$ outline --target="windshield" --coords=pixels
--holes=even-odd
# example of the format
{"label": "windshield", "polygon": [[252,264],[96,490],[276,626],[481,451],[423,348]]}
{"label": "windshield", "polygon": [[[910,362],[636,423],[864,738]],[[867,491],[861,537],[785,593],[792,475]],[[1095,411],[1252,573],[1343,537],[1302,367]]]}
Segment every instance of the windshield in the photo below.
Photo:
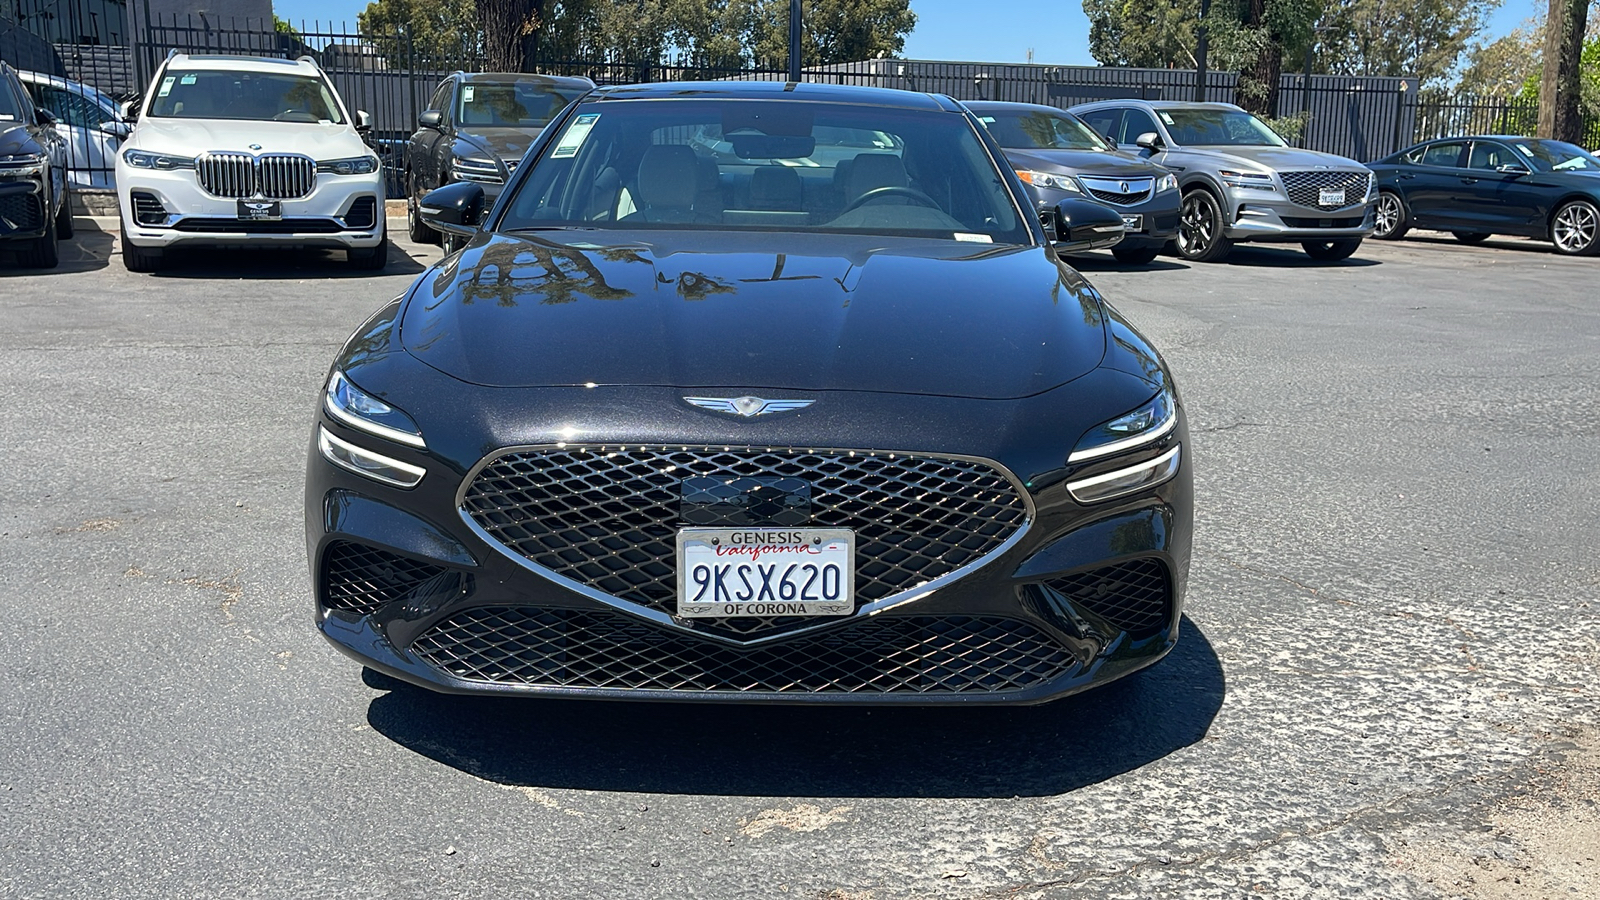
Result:
{"label": "windshield", "polygon": [[1531,160],[1535,168],[1541,171],[1600,171],[1600,159],[1578,147],[1564,142],[1548,140],[1532,140],[1516,142],[1517,150]]}
{"label": "windshield", "polygon": [[1107,143],[1080,121],[1068,115],[1039,111],[1014,111],[987,110],[976,113],[1002,148],[1011,149],[1109,150]]}
{"label": "windshield", "polygon": [[157,88],[149,112],[150,116],[198,119],[261,120],[293,122],[342,124],[344,120],[332,93],[320,79],[303,75],[204,69],[174,70],[168,69]]}
{"label": "windshield", "polygon": [[562,227],[853,232],[921,236],[980,243],[1030,244],[1032,237],[999,172],[966,118],[952,113],[803,101],[672,99],[587,102],[576,111],[507,204],[501,229]]}
{"label": "windshield", "polygon": [[12,122],[19,121],[21,116],[16,99],[9,88],[0,80],[0,122]]}
{"label": "windshield", "polygon": [[1179,108],[1156,110],[1175,143],[1182,145],[1288,146],[1285,142],[1264,123],[1253,115],[1243,111],[1211,109],[1188,109]]}
{"label": "windshield", "polygon": [[505,81],[486,81],[476,79],[462,85],[457,120],[459,126],[541,128],[586,89],[557,90],[544,83],[533,80]]}

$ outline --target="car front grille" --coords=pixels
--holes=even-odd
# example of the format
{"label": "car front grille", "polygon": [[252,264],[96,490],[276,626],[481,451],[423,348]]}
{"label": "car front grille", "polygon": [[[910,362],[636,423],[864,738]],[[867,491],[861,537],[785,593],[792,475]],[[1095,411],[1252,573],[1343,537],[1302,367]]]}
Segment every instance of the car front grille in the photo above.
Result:
{"label": "car front grille", "polygon": [[249,154],[228,152],[207,152],[196,160],[197,177],[202,188],[215,196],[239,198],[262,197],[273,199],[294,199],[308,195],[314,186],[316,167],[315,161],[308,157],[296,154],[268,154],[257,157]]}
{"label": "car front grille", "polygon": [[1100,616],[1137,639],[1157,633],[1171,623],[1172,599],[1166,567],[1156,559],[1140,559],[1048,581],[1047,585],[1068,598],[1075,606]]}
{"label": "car front grille", "polygon": [[[1002,471],[985,462],[931,456],[831,450],[712,448],[571,447],[511,451],[492,459],[469,481],[462,498],[463,514],[514,555],[589,589],[653,610],[672,613],[676,610],[676,533],[683,526],[781,525],[853,529],[856,537],[856,601],[873,603],[983,561],[1026,526],[1030,512],[1022,493]],[[708,480],[795,481],[809,487],[809,502],[744,510],[747,518],[723,523],[706,519],[704,507],[692,508],[693,522],[685,520],[686,499]],[[808,617],[749,617],[698,621],[697,627],[740,635],[788,629],[818,622]]]}
{"label": "car front grille", "polygon": [[1124,179],[1079,176],[1091,195],[1102,202],[1125,206],[1135,205],[1149,199],[1153,188],[1153,179],[1148,177]]}
{"label": "car front grille", "polygon": [[1043,632],[1027,622],[1000,617],[884,615],[861,620],[844,627],[750,648],[734,647],[653,626],[618,612],[562,609],[480,607],[459,612],[432,626],[410,648],[440,672],[471,682],[549,687],[738,694],[808,694],[939,695],[1016,692],[1051,680],[1076,666],[1074,658]]}
{"label": "car front grille", "polygon": [[43,226],[43,219],[41,202],[38,194],[10,194],[0,198],[0,234],[12,234],[36,231]]}
{"label": "car front grille", "polygon": [[1292,228],[1359,228],[1363,222],[1363,217],[1316,218],[1287,216],[1282,216],[1283,223]]}
{"label": "car front grille", "polygon": [[348,541],[339,541],[329,545],[322,557],[321,600],[325,607],[366,615],[373,613],[386,604],[405,596],[448,570],[438,566],[418,561],[383,550]]}
{"label": "car front grille", "polygon": [[[1321,209],[1338,209],[1361,203],[1365,200],[1369,187],[1369,173],[1364,171],[1317,170],[1313,171],[1295,171],[1279,173],[1289,199],[1299,205]],[[1319,202],[1320,192],[1324,190],[1344,190],[1344,202],[1325,206]]]}
{"label": "car front grille", "polygon": [[187,217],[175,223],[172,227],[178,232],[205,234],[246,234],[269,235],[304,234],[337,234],[348,229],[337,220],[322,218],[291,218],[279,220],[245,220],[225,218]]}

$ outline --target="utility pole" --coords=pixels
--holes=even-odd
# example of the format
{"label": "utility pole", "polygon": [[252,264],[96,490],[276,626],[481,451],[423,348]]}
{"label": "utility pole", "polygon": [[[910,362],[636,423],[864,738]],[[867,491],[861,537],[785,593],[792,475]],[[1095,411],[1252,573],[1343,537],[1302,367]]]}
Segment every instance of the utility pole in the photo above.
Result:
{"label": "utility pole", "polygon": [[802,80],[801,66],[802,62],[802,9],[801,0],[791,0],[790,5],[789,28],[789,50],[788,81],[793,82],[798,82]]}
{"label": "utility pole", "polygon": [[1210,6],[1210,0],[1201,0],[1200,17],[1197,29],[1196,74],[1194,96],[1194,102],[1205,102],[1206,98],[1207,65],[1208,47],[1208,18]]}

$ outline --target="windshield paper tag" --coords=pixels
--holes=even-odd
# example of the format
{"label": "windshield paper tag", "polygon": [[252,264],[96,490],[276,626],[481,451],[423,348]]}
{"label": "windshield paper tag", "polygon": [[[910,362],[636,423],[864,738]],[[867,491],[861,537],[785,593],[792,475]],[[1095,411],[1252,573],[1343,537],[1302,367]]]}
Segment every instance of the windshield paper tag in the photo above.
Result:
{"label": "windshield paper tag", "polygon": [[990,235],[974,233],[953,233],[954,239],[958,241],[980,243],[993,243],[993,239]]}
{"label": "windshield paper tag", "polygon": [[1171,126],[1174,125],[1174,121],[1170,114],[1162,111],[1158,111],[1158,115],[1165,125]]}
{"label": "windshield paper tag", "polygon": [[573,157],[582,145],[600,117],[599,113],[589,113],[578,116],[568,128],[551,157],[556,159]]}
{"label": "windshield paper tag", "polygon": [[196,84],[197,76],[193,74],[182,76],[179,83],[186,86]]}
{"label": "windshield paper tag", "polygon": [[467,85],[463,87],[463,102],[472,102],[474,98],[475,88],[471,85]]}
{"label": "windshield paper tag", "polygon": [[169,76],[164,78],[158,93],[159,98],[168,96],[175,82],[175,77]]}

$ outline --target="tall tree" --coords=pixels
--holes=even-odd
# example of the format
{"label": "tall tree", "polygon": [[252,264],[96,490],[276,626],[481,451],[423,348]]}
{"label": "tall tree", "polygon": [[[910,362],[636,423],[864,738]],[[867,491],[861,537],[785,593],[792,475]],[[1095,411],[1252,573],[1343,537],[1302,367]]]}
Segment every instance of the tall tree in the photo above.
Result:
{"label": "tall tree", "polygon": [[1538,136],[1576,143],[1581,140],[1583,128],[1580,103],[1582,91],[1581,63],[1590,0],[1550,0],[1546,27],[1540,94]]}
{"label": "tall tree", "polygon": [[1457,94],[1479,97],[1501,99],[1518,94],[1532,80],[1536,82],[1542,71],[1542,53],[1544,41],[1543,19],[1528,22],[1491,42],[1472,48],[1467,57],[1467,64],[1457,85]]}
{"label": "tall tree", "polygon": [[[897,55],[903,50],[905,38],[915,26],[917,16],[911,11],[909,0],[803,0],[802,60],[805,65],[823,65]],[[759,0],[755,9],[752,48],[754,59],[762,66],[783,66],[788,58],[789,0]]]}
{"label": "tall tree", "polygon": [[480,28],[474,0],[374,0],[358,16],[358,25],[382,54],[398,65],[425,68],[451,68],[477,53]]}
{"label": "tall tree", "polygon": [[1321,43],[1328,50],[1324,55],[1331,73],[1355,75],[1417,77],[1425,87],[1442,87],[1450,79],[1474,38],[1481,32],[1488,14],[1501,0],[1349,0],[1343,3],[1330,4],[1324,25],[1329,28]]}

